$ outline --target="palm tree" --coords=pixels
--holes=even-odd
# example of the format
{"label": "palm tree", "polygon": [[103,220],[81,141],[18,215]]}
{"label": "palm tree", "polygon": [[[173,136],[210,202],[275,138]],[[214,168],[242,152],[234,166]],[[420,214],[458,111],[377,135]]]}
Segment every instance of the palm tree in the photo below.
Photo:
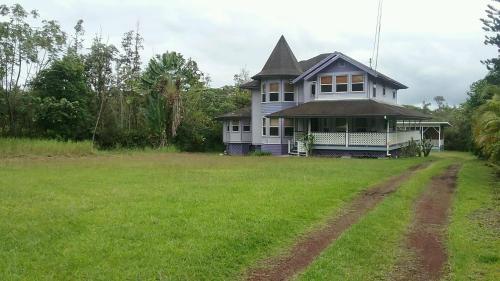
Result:
{"label": "palm tree", "polygon": [[[184,59],[182,55],[175,52],[167,52],[151,59],[145,72],[142,78],[143,84],[156,100],[153,105],[156,111],[155,124],[149,124],[154,128],[160,128],[160,146],[166,146],[168,136],[175,137],[177,133],[177,130],[181,123],[183,114],[182,95],[192,86],[200,82],[201,75],[198,70],[197,66],[193,61]],[[163,115],[163,120],[157,117]]]}
{"label": "palm tree", "polygon": [[483,155],[492,161],[496,162],[500,162],[500,87],[496,86],[490,86],[485,90],[494,92],[494,96],[483,105],[478,108],[473,118],[473,134],[475,143]]}

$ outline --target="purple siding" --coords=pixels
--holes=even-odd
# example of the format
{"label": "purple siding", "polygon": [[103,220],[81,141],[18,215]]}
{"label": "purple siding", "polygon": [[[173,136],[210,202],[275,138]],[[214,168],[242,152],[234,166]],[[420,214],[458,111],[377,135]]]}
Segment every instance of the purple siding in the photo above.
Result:
{"label": "purple siding", "polygon": [[288,154],[288,145],[286,144],[263,144],[260,146],[260,150],[263,151],[270,152],[274,155],[284,155]]}
{"label": "purple siding", "polygon": [[230,143],[226,145],[226,152],[230,155],[245,155],[249,153],[250,149],[250,144],[248,143]]}

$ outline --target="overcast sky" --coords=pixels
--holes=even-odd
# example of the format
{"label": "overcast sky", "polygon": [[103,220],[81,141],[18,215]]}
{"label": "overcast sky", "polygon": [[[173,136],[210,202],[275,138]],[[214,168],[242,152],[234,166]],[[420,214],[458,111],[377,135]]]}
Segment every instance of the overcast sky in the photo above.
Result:
{"label": "overcast sky", "polygon": [[[201,70],[210,75],[214,87],[232,83],[233,75],[244,67],[253,75],[260,71],[281,34],[285,36],[298,60],[306,59],[321,53],[339,51],[367,64],[371,54],[377,11],[377,0],[276,1],[266,0],[238,1],[234,0],[212,0],[208,1],[186,0],[145,0],[141,1],[121,0],[27,0],[19,2],[27,9],[38,9],[42,18],[58,20],[66,31],[70,32],[78,19],[83,19],[88,45],[92,36],[99,32],[112,43],[118,46],[123,33],[131,29],[139,22],[145,48],[142,55],[145,62],[154,54],[169,51],[177,51],[197,61]],[[483,45],[484,35],[479,18],[484,17],[487,0],[384,0],[378,70],[407,85],[409,89],[400,91],[400,103],[419,104],[423,99],[430,100],[437,95],[443,95],[450,105],[464,102],[468,85],[486,75],[486,70],[479,60],[496,56],[496,49]],[[19,1],[6,1],[11,4]]]}

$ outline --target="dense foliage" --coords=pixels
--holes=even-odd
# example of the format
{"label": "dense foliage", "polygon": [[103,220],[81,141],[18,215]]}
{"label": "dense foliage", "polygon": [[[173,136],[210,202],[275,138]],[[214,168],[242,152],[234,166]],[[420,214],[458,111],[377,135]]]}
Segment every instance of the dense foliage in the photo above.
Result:
{"label": "dense foliage", "polygon": [[193,151],[222,150],[221,125],[213,117],[249,104],[250,97],[248,92],[240,90],[238,86],[249,78],[245,70],[235,76],[235,85],[221,88],[209,88],[209,77],[200,70],[196,62],[176,52],[167,52],[157,55],[150,60],[145,69],[141,70],[142,37],[137,29],[125,32],[119,47],[106,43],[100,35],[95,37],[87,48],[83,39],[84,29],[83,20],[78,20],[71,35],[66,34],[56,21],[40,19],[37,11],[27,11],[20,5],[0,5],[0,15],[6,20],[0,24],[0,137],[30,137],[69,140],[90,140],[102,148],[133,147],[160,147],[173,144],[184,150]]}

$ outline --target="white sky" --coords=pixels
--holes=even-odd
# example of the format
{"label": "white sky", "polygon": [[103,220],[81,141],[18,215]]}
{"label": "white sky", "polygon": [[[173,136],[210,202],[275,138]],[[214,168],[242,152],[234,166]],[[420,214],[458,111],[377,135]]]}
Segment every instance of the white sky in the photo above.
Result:
{"label": "white sky", "polygon": [[[38,9],[42,18],[57,20],[69,34],[78,19],[83,19],[86,32],[86,45],[90,44],[90,38],[100,31],[111,42],[119,47],[122,34],[131,29],[139,22],[145,48],[142,56],[145,63],[154,54],[170,51],[177,51],[197,61],[201,70],[209,74],[215,87],[233,83],[233,75],[243,67],[247,68],[252,75],[260,71],[281,34],[285,36],[298,60],[307,59],[320,53],[339,51],[367,64],[372,48],[377,11],[377,0],[278,1],[264,0],[241,1],[221,0],[200,1],[194,0],[149,0],[142,1],[120,0],[25,0],[19,2],[26,10]],[[469,85],[486,74],[486,69],[480,60],[496,56],[496,49],[483,45],[484,33],[479,18],[484,17],[486,5],[493,1],[483,0],[384,0],[380,49],[378,70],[409,86],[408,90],[400,90],[399,101],[406,104],[419,104],[423,99],[430,100],[437,95],[443,95],[451,105],[464,102]],[[6,1],[11,4],[19,1]]]}

